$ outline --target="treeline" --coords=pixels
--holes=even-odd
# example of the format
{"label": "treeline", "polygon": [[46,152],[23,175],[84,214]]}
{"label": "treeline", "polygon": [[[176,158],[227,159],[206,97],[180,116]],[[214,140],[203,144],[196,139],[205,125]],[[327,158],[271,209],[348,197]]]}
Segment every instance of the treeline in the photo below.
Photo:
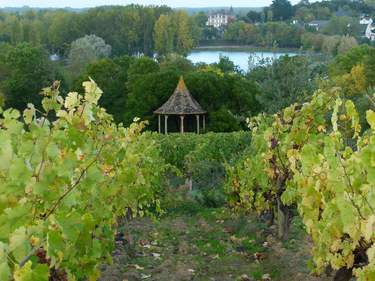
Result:
{"label": "treeline", "polygon": [[[303,48],[308,50],[321,51],[335,55],[341,50],[345,50],[360,43],[371,43],[363,36],[359,21],[362,14],[366,14],[370,16],[375,16],[375,5],[369,1],[327,1],[311,3],[302,0],[299,4],[292,6],[290,2],[286,0],[274,0],[270,6],[259,12],[251,11],[245,16],[241,17],[236,21],[230,24],[224,31],[222,38],[232,43],[239,44],[253,45],[262,47]],[[206,29],[204,32],[205,39],[216,38],[221,38],[219,33]],[[318,20],[325,21],[317,28],[308,24],[308,23],[314,20]],[[312,44],[311,41],[321,41],[322,43],[316,43]],[[346,45],[339,48],[339,44]],[[350,40],[346,39],[350,36]]]}
{"label": "treeline", "polygon": [[[228,26],[224,34],[224,39],[232,43],[242,45],[251,45],[261,47],[294,48],[301,48],[305,50],[310,50],[335,55],[339,53],[343,53],[353,47],[357,46],[360,42],[365,41],[360,36],[360,32],[354,32],[356,25],[353,25],[352,32],[345,32],[348,22],[341,18],[340,20],[327,26],[327,32],[313,32],[301,27],[300,25],[283,22],[270,22],[259,24],[253,24],[242,21],[235,22]],[[344,24],[345,28],[342,27]]]}
{"label": "treeline", "polygon": [[[233,44],[241,44],[265,47],[298,48],[303,47],[308,48],[304,41],[304,35],[321,34],[328,36],[350,36],[361,44],[364,40],[361,36],[361,29],[359,23],[359,15],[363,13],[374,14],[375,8],[370,2],[354,1],[324,1],[310,4],[307,0],[293,6],[288,0],[274,0],[271,5],[259,12],[251,11],[245,16],[240,16],[226,27],[217,28],[206,26],[207,15],[202,12],[191,15],[182,10],[173,10],[166,6],[142,6],[138,5],[118,6],[108,6],[89,9],[78,12],[67,10],[23,10],[12,13],[0,12],[0,42],[7,43],[14,45],[24,42],[44,46],[51,54],[56,53],[64,57],[68,56],[72,42],[89,35],[95,35],[103,39],[105,43],[111,46],[112,56],[144,54],[150,56],[156,54],[163,55],[171,53],[187,54],[191,49],[201,43],[215,42],[221,40]],[[306,24],[314,19],[319,20],[329,20],[325,27],[318,31]],[[316,44],[313,49],[319,51],[325,51]]]}
{"label": "treeline", "polygon": [[9,43],[13,45],[24,42],[28,42],[34,45],[42,45],[51,53],[57,53],[61,55],[66,55],[70,48],[71,43],[79,38],[93,34],[104,39],[105,42],[111,46],[113,55],[132,54],[140,54],[153,55],[155,51],[155,44],[154,37],[159,38],[164,31],[161,25],[155,30],[155,26],[161,15],[165,18],[173,18],[173,23],[168,25],[168,35],[171,39],[176,37],[176,41],[169,45],[170,51],[182,52],[192,47],[197,36],[192,34],[193,31],[200,32],[192,26],[193,22],[184,11],[175,12],[167,6],[148,6],[130,5],[128,6],[113,6],[93,8],[79,13],[62,10],[44,10],[38,11],[30,10],[20,13],[0,13],[0,42]]}
{"label": "treeline", "polygon": [[[315,79],[325,75],[326,69],[322,64],[308,57],[299,56],[293,57],[284,57],[276,61],[265,61],[248,73],[241,71],[227,57],[222,57],[217,64],[194,64],[182,56],[176,55],[168,55],[158,61],[146,56],[137,57],[133,56],[95,57],[81,68],[80,63],[63,65],[59,62],[50,61],[47,53],[44,48],[25,43],[14,45],[0,45],[0,97],[5,108],[13,107],[22,110],[30,103],[40,104],[41,98],[38,90],[57,80],[61,81],[61,90],[63,95],[69,89],[79,91],[82,83],[91,76],[105,92],[99,102],[119,123],[130,124],[135,116],[150,121],[149,129],[157,130],[157,119],[152,112],[165,103],[173,92],[182,74],[191,93],[208,113],[207,127],[208,131],[226,132],[244,129],[246,117],[255,115],[262,111],[277,110],[296,98],[302,100],[310,94],[316,86]],[[90,37],[84,40],[96,43],[92,46],[101,46],[103,53],[109,50],[107,45],[97,38]],[[178,123],[169,125],[171,130],[177,129]],[[87,47],[85,50],[91,50],[87,55],[94,51]],[[76,75],[69,75],[70,71]]]}
{"label": "treeline", "polygon": [[257,25],[244,22],[245,21],[237,21],[228,26],[224,34],[224,39],[239,44],[253,45],[263,47],[299,48],[301,45],[301,37],[304,32],[304,30],[297,26],[282,22],[269,22]]}
{"label": "treeline", "polygon": [[254,23],[274,21],[283,21],[298,20],[304,22],[308,22],[314,20],[329,20],[336,16],[358,17],[364,13],[372,17],[375,13],[375,3],[371,0],[357,1],[345,0],[318,1],[311,3],[307,0],[299,1],[296,5],[292,5],[289,0],[273,0],[271,5],[260,11],[250,11],[239,19],[249,23]]}

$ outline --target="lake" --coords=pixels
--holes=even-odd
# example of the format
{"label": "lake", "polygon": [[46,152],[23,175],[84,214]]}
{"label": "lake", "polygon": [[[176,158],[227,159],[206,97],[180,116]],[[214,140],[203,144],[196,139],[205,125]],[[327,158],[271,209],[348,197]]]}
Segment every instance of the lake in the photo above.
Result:
{"label": "lake", "polygon": [[267,51],[257,51],[229,50],[219,50],[221,49],[209,50],[206,49],[202,50],[194,50],[186,57],[194,63],[198,63],[201,62],[209,64],[215,63],[219,62],[220,56],[224,56],[229,57],[230,60],[242,70],[247,72],[249,67],[249,57],[252,56],[252,64],[253,66],[258,64],[260,60],[264,59],[269,60],[273,60],[277,59],[282,56],[287,55],[294,56],[299,54],[296,52],[283,52],[279,51],[275,52]]}

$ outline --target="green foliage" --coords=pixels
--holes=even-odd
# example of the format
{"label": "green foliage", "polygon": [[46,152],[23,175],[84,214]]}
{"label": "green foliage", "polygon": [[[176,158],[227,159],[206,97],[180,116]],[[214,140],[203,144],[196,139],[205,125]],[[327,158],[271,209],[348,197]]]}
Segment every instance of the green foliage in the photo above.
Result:
{"label": "green foliage", "polygon": [[121,57],[118,57],[114,59],[102,59],[89,65],[84,72],[76,82],[74,88],[76,89],[80,89],[83,81],[85,81],[90,78],[94,79],[98,85],[104,92],[99,102],[100,106],[104,108],[112,115],[117,123],[124,121],[124,109],[126,105],[127,95],[127,89],[126,84],[128,80],[128,71],[131,64],[134,59],[128,56]]}
{"label": "green foliage", "polygon": [[268,22],[261,24],[251,24],[240,21],[238,21],[229,25],[224,34],[224,39],[228,40],[237,44],[244,44],[265,47],[275,47],[275,46],[283,48],[299,48],[301,45],[301,36],[303,32],[299,27],[283,22]]}
{"label": "green foliage", "polygon": [[[184,70],[193,67],[184,61],[176,65],[172,62],[162,62],[160,71],[156,71],[158,66],[153,60],[144,58],[144,60],[149,60],[151,65],[155,64],[155,67],[141,67],[132,75],[129,74],[129,82],[127,83],[128,93],[128,98],[125,113],[125,123],[128,124],[135,115],[150,122],[150,129],[157,130],[158,124],[157,118],[152,112],[158,108],[171,96],[176,87],[180,75],[183,75],[188,88],[193,96],[209,114],[207,121],[207,131],[225,132],[234,131],[243,128],[245,117],[254,115],[259,111],[259,107],[255,97],[258,92],[255,83],[246,79],[242,75],[229,71],[234,66],[225,62],[211,68],[205,66],[186,73]],[[194,120],[188,120],[186,129],[189,131],[196,131],[192,124],[196,124]],[[170,131],[174,131],[178,130],[178,125],[174,119],[169,125]],[[230,73],[223,74],[218,67],[221,67]],[[132,64],[128,72],[134,71]],[[140,72],[142,75],[134,74]]]}
{"label": "green foliage", "polygon": [[301,39],[303,48],[309,50],[317,51],[326,53],[326,54],[334,56],[338,54],[342,54],[347,52],[358,45],[357,41],[354,37],[347,35],[341,36],[334,35],[332,36],[319,33],[312,33],[308,32],[303,34]]}
{"label": "green foliage", "polygon": [[194,46],[194,35],[193,31],[195,31],[193,22],[189,17],[187,13],[183,11],[177,11],[166,15],[161,15],[157,22],[155,24],[154,36],[155,44],[155,49],[158,55],[162,56],[173,52],[186,55]]}
{"label": "green foliage", "polygon": [[135,116],[142,118],[144,120],[148,120],[150,124],[149,128],[153,130],[157,130],[157,118],[153,113],[153,111],[160,107],[169,97],[173,92],[177,84],[178,78],[178,73],[168,71],[166,72],[153,72],[142,75],[136,75],[129,78],[128,87],[128,97],[125,110],[125,124],[129,124],[134,117]]}
{"label": "green foliage", "polygon": [[240,121],[235,118],[234,114],[224,107],[222,107],[218,110],[210,113],[210,127],[209,125],[210,130],[220,132],[226,132],[237,131],[241,129]]}
{"label": "green foliage", "polygon": [[295,102],[300,102],[305,100],[309,97],[316,87],[314,80],[320,76],[320,68],[309,61],[309,59],[302,56],[288,57],[290,56],[284,56],[279,59],[274,61],[270,65],[266,62],[262,65],[254,69],[249,73],[250,79],[254,80],[260,85],[260,93],[257,97],[258,100],[265,112],[273,113]]}
{"label": "green foliage", "polygon": [[183,56],[173,53],[164,57],[160,62],[160,69],[164,71],[168,71],[168,70],[183,74],[187,72],[194,71],[195,68],[192,62]]}
{"label": "green foliage", "polygon": [[38,94],[41,88],[51,83],[56,76],[54,69],[50,62],[49,62],[47,54],[43,48],[39,47],[34,47],[29,44],[24,43],[16,46],[2,46],[1,48],[3,52],[0,56],[0,90],[3,94],[5,101],[5,106],[23,110],[29,102],[36,104],[40,104],[41,96]]}
{"label": "green foliage", "polygon": [[[207,65],[203,64],[195,65],[185,58],[176,54],[170,54],[157,61],[149,57],[143,56],[138,58],[125,56],[112,59],[106,58],[90,64],[79,78],[74,81],[74,90],[80,90],[82,81],[92,77],[105,92],[99,104],[114,116],[116,122],[122,122],[129,126],[135,115],[150,122],[148,129],[157,130],[158,126],[158,119],[152,112],[166,102],[175,89],[180,76],[183,75],[191,93],[208,113],[207,123],[207,130],[218,132],[229,132],[244,129],[246,117],[256,115],[261,109],[255,97],[260,93],[256,83],[246,78],[229,59],[223,56],[217,64]],[[187,118],[187,131],[195,131],[195,120]],[[178,131],[178,123],[170,118],[169,131]]]}
{"label": "green foliage", "polygon": [[360,118],[352,100],[342,100],[337,89],[327,92],[319,91],[314,94],[311,101],[300,106],[293,105],[272,116],[259,116],[251,122],[253,133],[251,146],[245,155],[235,166],[229,167],[230,176],[227,183],[227,189],[230,201],[236,208],[254,209],[259,212],[273,212],[277,208],[277,218],[279,222],[279,229],[284,230],[280,221],[291,215],[288,205],[296,205],[306,228],[313,240],[313,256],[317,273],[322,273],[328,265],[337,270],[347,268],[360,280],[371,280],[374,273],[374,258],[373,254],[374,234],[374,212],[375,198],[373,192],[374,186],[371,160],[373,156],[375,113],[370,109],[365,115],[371,128],[361,136]]}
{"label": "green foliage", "polygon": [[245,117],[255,115],[260,109],[257,101],[255,98],[259,91],[255,83],[246,79],[240,75],[232,73],[225,74],[215,73],[203,70],[186,75],[185,80],[191,93],[199,102],[204,109],[209,112],[207,130],[218,132],[225,132],[234,131],[244,127]]}
{"label": "green foliage", "polygon": [[[111,116],[97,105],[102,93],[93,81],[83,83],[85,91],[82,95],[75,92],[69,93],[65,99],[59,94],[57,81],[52,87],[43,89],[42,111],[36,110],[31,103],[22,115],[16,109],[1,110],[0,128],[0,190],[2,195],[0,201],[0,275],[2,280],[50,280],[59,277],[71,280],[81,280],[87,278],[95,281],[98,277],[98,266],[104,261],[110,261],[116,227],[117,218],[125,215],[126,210],[130,209],[138,215],[160,210],[158,195],[160,191],[165,165],[154,142],[140,133],[146,124],[137,122],[126,128],[114,124]],[[46,119],[50,115],[54,116],[53,120]]]}
{"label": "green foliage", "polygon": [[375,59],[374,61],[375,53],[375,48],[371,47],[367,45],[362,45],[357,47],[350,50],[344,54],[337,56],[334,61],[330,64],[329,69],[329,74],[331,78],[341,76],[350,73],[355,66],[363,64],[365,68],[365,75],[366,83],[369,88],[374,86],[375,72]]}
{"label": "green foliage", "polygon": [[130,78],[135,77],[137,77],[151,73],[158,72],[159,70],[159,66],[157,62],[151,58],[144,56],[141,57],[133,60],[129,67],[128,74]]}
{"label": "green foliage", "polygon": [[166,15],[161,15],[157,22],[155,24],[155,31],[154,29],[155,36],[154,34],[155,47],[159,55],[164,55],[174,51],[174,46],[173,35],[173,31],[171,27],[171,18]]}
{"label": "green foliage", "polygon": [[161,154],[166,161],[168,163],[187,173],[194,168],[195,164],[201,161],[214,161],[223,163],[228,162],[237,157],[247,146],[250,141],[250,134],[246,132],[236,132],[232,133],[209,133],[200,135],[196,134],[168,134],[170,135],[153,134],[152,137],[160,143]]}
{"label": "green foliage", "polygon": [[0,18],[0,41],[16,44],[23,42],[28,42],[36,45],[41,44],[47,47],[52,52],[56,52],[62,55],[67,54],[71,43],[77,39],[86,35],[94,34],[104,39],[106,43],[112,46],[113,55],[134,54],[139,52],[148,55],[152,55],[154,50],[153,34],[155,23],[161,15],[172,11],[167,6],[160,6],[148,7],[137,5],[129,5],[124,7],[120,6],[111,6],[101,7],[84,10],[79,13],[62,9],[37,11],[31,10],[17,14],[13,13],[4,13]]}
{"label": "green foliage", "polygon": [[359,19],[346,16],[333,16],[328,23],[328,25],[323,29],[323,33],[330,35],[343,35],[356,36],[356,37],[360,34],[360,30],[361,28],[358,20]]}
{"label": "green foliage", "polygon": [[223,73],[227,73],[240,72],[237,68],[235,64],[229,59],[229,57],[224,56],[220,55],[219,61],[216,65],[221,71]]}
{"label": "green foliage", "polygon": [[86,66],[98,60],[99,59],[109,57],[111,53],[111,46],[106,44],[103,39],[95,35],[85,35],[85,36],[74,41],[71,44],[68,57],[68,62],[70,71],[73,77],[78,76]]}
{"label": "green foliage", "polygon": [[296,19],[301,23],[307,23],[313,20],[331,20],[324,33],[334,35],[349,35],[358,38],[360,34],[358,19],[359,14],[374,14],[375,9],[371,2],[342,0],[318,2],[311,3],[304,1],[292,6],[288,0],[274,0],[270,6],[258,11],[244,8],[233,8],[239,20],[235,22],[227,28],[221,29],[206,26],[207,15],[214,10],[202,8],[199,13],[192,13],[179,10],[173,10],[166,6],[144,6],[138,5],[116,6],[108,6],[82,10],[78,12],[61,9],[57,10],[39,10],[19,8],[21,12],[4,10],[0,18],[0,41],[15,44],[26,42],[36,45],[43,45],[52,53],[56,52],[62,55],[66,55],[72,42],[85,35],[94,34],[104,39],[106,43],[112,46],[113,55],[123,55],[143,54],[151,56],[156,52],[162,55],[172,52],[185,54],[202,40],[214,41],[223,39],[223,30],[227,29],[225,38],[236,44],[253,44],[259,46],[274,46],[275,40],[280,47],[300,47],[300,37],[305,28],[298,25],[288,24],[291,19]]}
{"label": "green foliage", "polygon": [[270,8],[273,14],[272,20],[281,21],[290,19],[293,15],[293,8],[289,0],[273,0],[272,4],[271,4]]}
{"label": "green foliage", "polygon": [[250,23],[256,23],[261,21],[262,19],[262,14],[258,12],[254,11],[249,11],[246,16],[246,21]]}
{"label": "green foliage", "polygon": [[[225,198],[223,190],[223,184],[226,176],[225,169],[225,165],[234,161],[239,157],[246,148],[250,142],[250,134],[246,132],[236,132],[234,133],[209,133],[201,135],[193,134],[175,134],[165,135],[153,134],[152,137],[159,145],[161,150],[161,155],[167,163],[177,168],[179,172],[179,177],[185,179],[192,179],[193,189],[192,197],[202,205],[213,207],[221,206],[225,202]],[[177,180],[171,177],[171,184]]]}

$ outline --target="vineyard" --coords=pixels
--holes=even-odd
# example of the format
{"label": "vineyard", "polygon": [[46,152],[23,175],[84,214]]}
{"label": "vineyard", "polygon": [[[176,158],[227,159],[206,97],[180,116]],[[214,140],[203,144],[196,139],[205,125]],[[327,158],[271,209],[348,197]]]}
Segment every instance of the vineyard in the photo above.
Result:
{"label": "vineyard", "polygon": [[[14,109],[0,110],[0,280],[30,281],[35,280],[96,280],[100,278],[102,265],[111,264],[116,241],[124,242],[130,251],[135,248],[129,229],[144,216],[157,220],[184,208],[194,208],[195,204],[218,209],[210,212],[209,226],[195,225],[197,235],[209,235],[212,231],[221,235],[211,236],[210,245],[218,245],[212,256],[228,256],[220,243],[229,240],[233,241],[224,247],[236,247],[244,241],[216,226],[233,220],[233,216],[246,216],[240,222],[241,227],[257,221],[276,230],[278,241],[287,241],[294,232],[294,222],[300,220],[312,244],[312,274],[325,276],[329,270],[335,280],[349,280],[353,277],[360,281],[375,281],[375,111],[369,110],[361,117],[351,100],[344,98],[336,88],[316,91],[309,102],[291,105],[275,115],[263,114],[248,120],[249,132],[170,135],[161,135],[144,131],[147,123],[136,119],[128,128],[116,124],[108,113],[97,104],[102,92],[93,81],[83,82],[84,93],[71,92],[64,97],[59,91],[59,82],[43,90],[42,106],[30,104],[22,113]],[[262,249],[268,242],[255,236],[256,247],[252,253],[260,263]],[[271,275],[253,275],[258,280],[270,280]],[[203,241],[197,247],[204,252],[210,252]],[[146,232],[138,235],[151,235],[150,230],[140,229]],[[208,213],[196,211],[202,218]],[[375,103],[375,97],[369,97],[369,102]],[[245,248],[253,250],[252,246],[245,244]],[[189,231],[182,233],[188,239]],[[211,231],[200,232],[205,227]],[[250,237],[251,232],[241,232]],[[145,280],[152,277],[144,274]]]}

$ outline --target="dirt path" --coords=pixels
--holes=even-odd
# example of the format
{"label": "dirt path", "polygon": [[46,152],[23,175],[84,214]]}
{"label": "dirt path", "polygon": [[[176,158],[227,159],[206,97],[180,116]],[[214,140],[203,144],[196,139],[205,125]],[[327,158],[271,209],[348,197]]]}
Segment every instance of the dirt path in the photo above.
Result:
{"label": "dirt path", "polygon": [[212,281],[247,280],[317,281],[328,280],[311,276],[307,267],[309,256],[308,251],[309,245],[299,224],[294,223],[290,239],[283,243],[279,242],[274,238],[272,229],[253,218],[237,215],[232,215],[227,209],[203,209],[194,214],[176,214],[167,216],[156,222],[146,219],[134,220],[130,227],[135,246],[131,251],[119,241],[114,254],[114,265],[103,267],[102,281],[164,280],[169,281],[202,280]]}

